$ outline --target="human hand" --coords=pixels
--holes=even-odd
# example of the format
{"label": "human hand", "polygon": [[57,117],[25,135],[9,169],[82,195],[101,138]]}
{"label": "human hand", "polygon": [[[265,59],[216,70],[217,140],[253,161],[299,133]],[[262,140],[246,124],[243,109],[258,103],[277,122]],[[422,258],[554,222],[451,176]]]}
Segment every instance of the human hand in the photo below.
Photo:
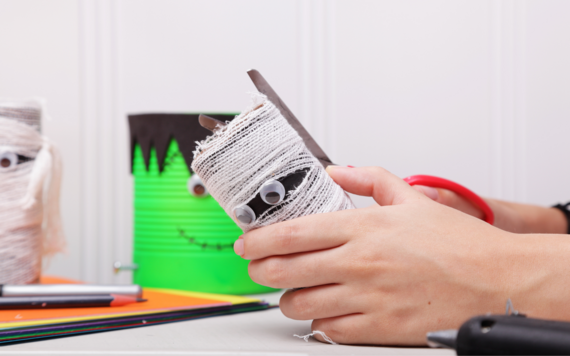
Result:
{"label": "human hand", "polygon": [[[567,223],[565,217],[559,210],[532,205],[522,204],[509,202],[493,199],[484,198],[485,202],[489,205],[494,214],[495,220],[493,225],[506,231],[517,233],[554,233],[563,234],[567,232]],[[418,185],[412,187],[431,199],[439,203],[455,209],[480,219],[482,219],[484,215],[483,211],[465,198],[449,190]]]}
{"label": "human hand", "polygon": [[[483,219],[484,215],[483,211],[461,195],[459,195],[452,191],[446,189],[429,187],[420,185],[414,185],[413,188],[433,200],[439,203],[463,212],[479,219]],[[487,204],[489,203],[487,199],[484,199]]]}
{"label": "human hand", "polygon": [[328,170],[332,178],[349,193],[373,197],[379,205],[367,208],[312,215],[247,232],[235,245],[236,252],[250,261],[249,274],[256,283],[277,288],[306,288],[287,292],[281,297],[280,308],[284,314],[292,319],[313,320],[312,329],[322,331],[337,343],[363,344],[424,345],[426,332],[459,327],[468,317],[489,312],[502,313],[507,298],[515,296],[519,260],[512,257],[519,252],[512,235],[475,218],[428,199],[399,178],[380,168],[351,168],[335,167]]}

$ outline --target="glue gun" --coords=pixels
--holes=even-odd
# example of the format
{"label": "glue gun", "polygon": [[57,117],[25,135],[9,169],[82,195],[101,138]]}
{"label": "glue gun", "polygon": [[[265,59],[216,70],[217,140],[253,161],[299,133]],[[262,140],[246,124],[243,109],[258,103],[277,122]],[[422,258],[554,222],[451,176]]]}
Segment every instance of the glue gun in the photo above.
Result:
{"label": "glue gun", "polygon": [[513,314],[509,315],[490,315],[473,317],[462,325],[459,330],[445,330],[427,333],[428,345],[432,347],[454,348],[458,355],[570,355],[570,323],[565,322],[528,318],[521,314]]}

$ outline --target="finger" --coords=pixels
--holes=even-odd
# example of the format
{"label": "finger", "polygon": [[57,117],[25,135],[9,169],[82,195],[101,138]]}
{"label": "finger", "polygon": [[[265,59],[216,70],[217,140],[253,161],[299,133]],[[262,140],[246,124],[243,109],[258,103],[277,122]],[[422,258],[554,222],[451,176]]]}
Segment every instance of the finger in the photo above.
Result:
{"label": "finger", "polygon": [[414,185],[413,188],[432,200],[449,207],[460,211],[480,219],[483,219],[484,215],[483,210],[476,206],[470,201],[462,196],[450,190],[439,188],[428,187],[421,185]]}
{"label": "finger", "polygon": [[347,285],[334,284],[302,289],[293,291],[289,291],[282,295],[279,306],[283,314],[289,318],[296,320],[304,320],[321,319],[357,313],[362,312],[362,307],[358,304],[362,302]]}
{"label": "finger", "polygon": [[333,180],[338,184],[346,191],[357,195],[373,197],[376,202],[381,205],[395,205],[404,203],[412,199],[425,199],[425,197],[414,189],[400,178],[379,167],[370,167],[354,168],[335,166],[328,166],[327,171]]}
{"label": "finger", "polygon": [[241,256],[246,259],[254,260],[276,255],[281,255],[327,249],[339,246],[347,242],[353,232],[352,227],[359,219],[357,210],[346,210],[332,213],[310,215],[253,230],[243,235],[243,247],[239,250]]}
{"label": "finger", "polygon": [[420,185],[414,185],[413,188],[426,196],[431,199],[435,201],[437,201],[439,197],[438,189],[431,187],[424,186]]}
{"label": "finger", "polygon": [[470,201],[462,196],[452,191],[446,189],[429,187],[418,185],[414,185],[413,188],[433,200],[439,203],[473,216],[482,219],[484,216],[484,212]]}
{"label": "finger", "polygon": [[[360,344],[371,343],[366,339],[367,332],[363,328],[369,327],[366,322],[367,320],[367,316],[363,314],[352,314],[348,315],[322,319],[317,319],[312,322],[311,329],[313,332],[318,331],[322,332],[334,342],[341,344]],[[315,333],[314,337],[321,342],[327,342],[322,335]]]}
{"label": "finger", "polygon": [[461,196],[449,190],[445,189],[438,189],[438,198],[436,201],[444,205],[448,206],[465,213],[481,219],[484,217],[483,211],[468,200]]}
{"label": "finger", "polygon": [[413,330],[418,328],[418,322],[406,322],[402,316],[395,317],[358,313],[328,318],[314,320],[311,326],[311,330],[315,333],[314,337],[321,342],[328,342],[323,337],[314,331],[322,331],[328,338],[337,343],[342,344],[369,344],[419,346],[426,346],[425,336],[427,331],[436,329],[442,325],[437,321],[428,325],[419,325],[421,331]]}
{"label": "finger", "polygon": [[330,249],[316,252],[296,254],[292,254],[285,256],[274,256],[251,261],[248,268],[249,275],[254,282],[266,286],[274,288],[297,288],[310,287],[344,282],[348,278],[346,275],[349,270],[337,249]]}

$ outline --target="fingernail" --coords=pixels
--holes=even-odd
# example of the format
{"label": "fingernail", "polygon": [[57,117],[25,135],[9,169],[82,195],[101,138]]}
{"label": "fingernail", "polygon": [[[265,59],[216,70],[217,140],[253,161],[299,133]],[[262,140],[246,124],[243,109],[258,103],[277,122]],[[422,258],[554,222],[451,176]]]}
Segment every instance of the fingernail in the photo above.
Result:
{"label": "fingernail", "polygon": [[329,172],[331,171],[329,170],[340,168],[356,168],[353,166],[349,166],[351,165],[345,166],[334,165],[330,165],[326,167],[326,171]]}
{"label": "fingernail", "polygon": [[418,186],[426,196],[431,199],[435,201],[437,201],[439,197],[439,193],[438,193],[437,189],[436,189],[432,187],[422,186]]}
{"label": "fingernail", "polygon": [[240,238],[234,243],[234,251],[237,255],[242,256],[244,255],[244,240]]}

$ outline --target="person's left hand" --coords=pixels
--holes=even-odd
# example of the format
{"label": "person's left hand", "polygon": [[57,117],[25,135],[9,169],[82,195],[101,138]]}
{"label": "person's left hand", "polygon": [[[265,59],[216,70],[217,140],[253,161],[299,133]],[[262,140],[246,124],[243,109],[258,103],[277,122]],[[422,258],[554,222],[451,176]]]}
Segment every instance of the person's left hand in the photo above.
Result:
{"label": "person's left hand", "polygon": [[[557,209],[525,204],[503,201],[495,199],[483,198],[494,213],[494,226],[506,231],[522,234],[535,233],[563,234],[567,233],[568,229],[567,221],[563,213]],[[433,200],[439,203],[463,212],[480,219],[484,217],[483,211],[468,200],[454,192],[444,189],[415,185],[413,188]]]}
{"label": "person's left hand", "polygon": [[[246,233],[235,244],[236,253],[250,260],[249,271],[251,278],[257,283],[276,288],[306,288],[287,292],[281,297],[280,308],[284,314],[292,319],[313,320],[312,329],[321,331],[338,343],[363,344],[424,345],[426,332],[435,330],[457,328],[471,316],[492,312],[503,312],[506,299],[519,297],[515,284],[508,281],[518,281],[525,265],[514,257],[520,252],[510,233],[495,228],[480,220],[430,200],[399,178],[380,168],[349,168],[335,167],[328,173],[347,192],[373,197],[379,205],[368,208],[313,215],[275,224]],[[524,299],[518,298],[517,308],[525,310]]]}

